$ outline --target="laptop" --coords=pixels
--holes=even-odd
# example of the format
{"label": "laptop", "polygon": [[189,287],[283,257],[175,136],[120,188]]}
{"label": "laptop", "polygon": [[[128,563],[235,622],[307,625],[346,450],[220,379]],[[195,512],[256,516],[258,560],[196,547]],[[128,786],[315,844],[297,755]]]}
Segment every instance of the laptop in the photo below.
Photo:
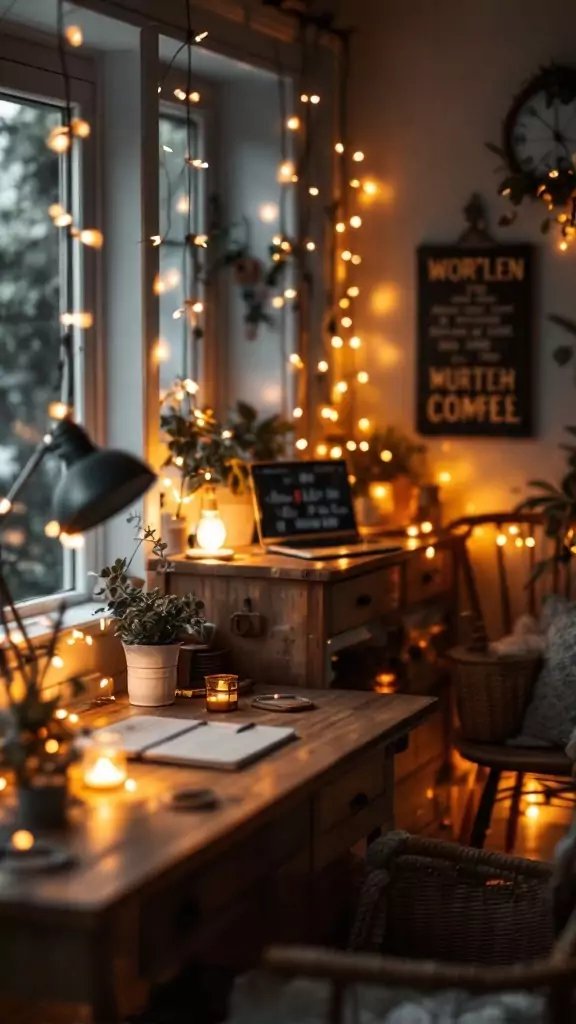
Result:
{"label": "laptop", "polygon": [[347,467],[344,460],[317,461],[263,462],[253,464],[251,469],[257,526],[260,542],[267,552],[311,560],[321,560],[393,552],[399,550],[398,546],[391,546],[383,540],[363,540],[357,529]]}

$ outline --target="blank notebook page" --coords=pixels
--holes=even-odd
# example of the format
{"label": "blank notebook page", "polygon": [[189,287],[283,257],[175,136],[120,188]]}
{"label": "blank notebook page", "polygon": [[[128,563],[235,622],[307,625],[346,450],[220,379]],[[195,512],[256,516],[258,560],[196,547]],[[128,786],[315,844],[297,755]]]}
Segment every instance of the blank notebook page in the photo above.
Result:
{"label": "blank notebook page", "polygon": [[238,732],[238,726],[225,723],[209,723],[209,724],[155,745],[143,754],[144,759],[167,763],[211,767],[225,769],[235,769],[245,765],[295,738],[296,734],[293,728],[258,725],[246,731]]}

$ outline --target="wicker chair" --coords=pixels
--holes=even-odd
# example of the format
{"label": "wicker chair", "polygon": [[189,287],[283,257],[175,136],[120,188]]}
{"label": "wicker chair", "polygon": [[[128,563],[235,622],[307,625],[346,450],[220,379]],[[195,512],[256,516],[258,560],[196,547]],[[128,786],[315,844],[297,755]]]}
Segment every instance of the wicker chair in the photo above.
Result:
{"label": "wicker chair", "polygon": [[[405,835],[391,853],[383,855],[390,838],[376,842],[369,851],[370,868],[363,885],[349,952],[303,947],[275,947],[265,952],[264,965],[284,975],[323,979],[331,982],[330,1024],[342,1024],[345,992],[348,986],[363,983],[412,990],[423,994],[445,989],[462,989],[474,994],[494,994],[507,991],[545,992],[549,1024],[567,1024],[575,1019],[576,959],[576,913],[556,913],[551,885],[552,867],[540,863]],[[553,942],[554,922],[568,920],[557,941]]]}
{"label": "wicker chair", "polygon": [[[460,841],[479,848],[483,847],[496,801],[511,798],[506,834],[506,851],[511,852],[515,845],[521,800],[525,793],[524,784],[526,775],[537,776],[545,801],[572,799],[572,764],[561,748],[510,747],[503,743],[494,744],[469,741],[457,735],[454,744],[462,757],[478,766],[479,773],[489,770],[475,817],[471,797],[462,825]],[[553,553],[558,543],[544,537],[541,518],[535,514],[498,514],[461,518],[448,526],[455,539],[458,564],[472,616],[485,622],[476,575],[470,553],[469,542],[475,529],[493,530],[495,540],[499,533],[507,537],[507,541],[523,545],[526,549],[526,567],[525,584],[520,588],[522,603],[516,610],[536,615],[540,597],[550,588],[550,579],[536,581],[530,580],[537,560]],[[500,636],[511,632],[513,625],[513,605],[506,545],[495,544],[496,578],[500,617],[498,628]],[[553,592],[570,597],[572,593],[571,564],[555,565],[551,580]],[[498,790],[502,772],[512,772],[515,776],[513,786]]]}

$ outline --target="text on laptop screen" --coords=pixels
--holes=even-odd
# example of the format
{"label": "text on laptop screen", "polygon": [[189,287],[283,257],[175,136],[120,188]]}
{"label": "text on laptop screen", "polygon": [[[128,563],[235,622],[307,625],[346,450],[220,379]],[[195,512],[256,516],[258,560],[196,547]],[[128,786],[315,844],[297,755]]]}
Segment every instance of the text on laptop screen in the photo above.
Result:
{"label": "text on laptop screen", "polygon": [[312,461],[308,462],[264,463],[252,466],[255,495],[259,511],[262,540],[281,538],[294,538],[299,536],[338,532],[355,531],[356,527],[346,465],[344,461]]}

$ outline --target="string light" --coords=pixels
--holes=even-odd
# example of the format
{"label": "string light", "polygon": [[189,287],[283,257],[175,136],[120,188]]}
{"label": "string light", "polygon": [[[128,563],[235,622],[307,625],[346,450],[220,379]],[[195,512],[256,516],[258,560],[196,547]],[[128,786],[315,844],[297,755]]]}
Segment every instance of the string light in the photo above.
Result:
{"label": "string light", "polygon": [[361,183],[359,179],[355,178],[352,178],[349,183],[350,187],[355,189],[360,188]]}
{"label": "string light", "polygon": [[183,101],[186,99],[186,93],[183,89],[179,88],[175,88],[174,91],[174,95],[178,100]]}
{"label": "string light", "polygon": [[11,844],[13,848],[19,852],[27,852],[33,848],[35,841],[33,834],[25,829],[14,831],[11,837]]}
{"label": "string light", "polygon": [[352,156],[352,160],[355,162],[362,162],[365,158],[365,154],[361,151],[359,150],[354,152]]}
{"label": "string light", "polygon": [[51,665],[55,668],[60,668],[60,669],[64,667],[64,662],[63,658],[59,655],[54,655],[51,660]]}
{"label": "string light", "polygon": [[525,542],[525,546],[530,548],[534,548],[536,543],[535,538],[530,536],[526,538]]}
{"label": "string light", "polygon": [[380,458],[383,462],[388,463],[392,461],[393,457],[393,453],[387,449],[385,449],[380,452]]}
{"label": "string light", "polygon": [[78,724],[79,720],[79,717],[77,713],[70,713],[68,717],[68,722],[71,724]]}
{"label": "string light", "polygon": [[56,401],[49,404],[48,409],[48,414],[51,419],[60,421],[66,418],[69,414],[70,410],[67,404],[61,401]]}
{"label": "string light", "polygon": [[59,540],[63,547],[69,550],[81,550],[84,546],[84,539],[83,535],[79,533],[73,534],[69,534],[64,531],[62,531],[59,536]]}
{"label": "string light", "polygon": [[505,534],[501,533],[497,536],[496,540],[496,544],[501,547],[503,547],[507,542],[507,538]]}
{"label": "string light", "polygon": [[515,546],[518,548],[522,548],[524,545],[524,541],[522,537],[516,537],[515,540]]}
{"label": "string light", "polygon": [[312,94],[310,97],[310,103],[314,105],[316,105],[320,103],[320,96],[317,94]]}
{"label": "string light", "polygon": [[303,92],[300,96],[300,101],[303,103],[308,103],[310,98],[308,94],[304,93]]}
{"label": "string light", "polygon": [[156,234],[158,235],[152,235],[150,238],[154,247],[156,247],[160,246],[162,240],[160,235]]}
{"label": "string light", "polygon": [[68,717],[68,711],[63,708],[58,708],[55,712],[54,717],[58,720],[66,720]]}
{"label": "string light", "polygon": [[70,25],[66,27],[64,34],[67,41],[70,45],[76,48],[80,47],[83,43],[83,32],[80,26],[76,25]]}
{"label": "string light", "polygon": [[62,325],[68,327],[72,326],[83,329],[87,329],[93,326],[93,315],[88,312],[78,312],[76,313],[63,313],[60,318]]}
{"label": "string light", "polygon": [[426,548],[425,553],[425,557],[428,559],[433,559],[435,556],[436,552],[434,546],[430,546]]}
{"label": "string light", "polygon": [[45,751],[49,754],[53,754],[57,753],[60,748],[59,742],[54,738],[50,738],[45,742],[44,747]]}
{"label": "string light", "polygon": [[8,514],[12,507],[12,503],[7,497],[3,497],[0,501],[0,516],[4,516]]}
{"label": "string light", "polygon": [[137,789],[137,781],[131,778],[127,778],[124,784],[124,787],[127,792],[135,792]]}
{"label": "string light", "polygon": [[366,195],[370,196],[374,196],[378,191],[378,187],[375,182],[371,181],[365,181],[362,186],[363,191]]}
{"label": "string light", "polygon": [[102,232],[96,229],[84,229],[80,231],[79,238],[81,243],[87,246],[99,249],[103,246],[104,238]]}
{"label": "string light", "polygon": [[370,420],[366,417],[362,417],[358,422],[358,427],[361,431],[366,432],[370,429]]}
{"label": "string light", "polygon": [[348,308],[351,304],[350,299],[348,298],[344,297],[339,300],[339,304],[340,308],[344,309]]}
{"label": "string light", "polygon": [[353,265],[357,266],[361,264],[362,260],[361,256],[359,254],[355,254],[351,256],[351,261]]}
{"label": "string light", "polygon": [[343,339],[339,336],[336,335],[331,337],[331,344],[333,348],[338,349],[343,348]]}
{"label": "string light", "polygon": [[308,441],[304,438],[300,438],[296,441],[295,446],[297,449],[302,451],[306,449],[308,445]]}
{"label": "string light", "polygon": [[429,521],[425,521],[420,524],[420,531],[424,534],[430,534],[433,530],[433,524]]}
{"label": "string light", "polygon": [[259,209],[259,218],[264,223],[271,223],[277,220],[279,213],[279,209],[277,204],[270,202],[261,205]]}
{"label": "string light", "polygon": [[309,251],[314,251],[316,248],[316,244],[312,240],[308,240],[306,243],[306,249]]}
{"label": "string light", "polygon": [[350,440],[346,442],[346,446],[347,450],[352,452],[356,450],[357,449],[357,445],[355,441],[354,440]]}
{"label": "string light", "polygon": [[345,148],[343,143],[339,141],[335,145],[335,152],[339,154],[343,154]]}
{"label": "string light", "polygon": [[328,371],[329,367],[328,363],[324,360],[320,360],[317,366],[317,368],[319,373],[325,373]]}
{"label": "string light", "polygon": [[346,226],[344,222],[341,221],[336,223],[335,228],[335,229],[338,233],[342,233],[346,231]]}
{"label": "string light", "polygon": [[58,125],[51,130],[48,136],[47,143],[48,148],[57,153],[62,154],[68,151],[71,144],[69,128],[64,125]]}
{"label": "string light", "polygon": [[278,309],[284,307],[284,298],[281,296],[274,296],[271,301],[272,307]]}
{"label": "string light", "polygon": [[323,443],[319,443],[316,447],[316,454],[321,457],[326,456],[328,451],[327,445]]}
{"label": "string light", "polygon": [[346,262],[351,260],[352,258],[352,253],[348,250],[344,250],[341,254],[341,259]]}
{"label": "string light", "polygon": [[351,348],[356,350],[361,347],[361,340],[358,336],[354,336],[349,339],[349,344]]}
{"label": "string light", "polygon": [[295,409],[294,407],[292,414],[295,419],[301,418],[303,415],[303,409],[300,407],[296,407]]}
{"label": "string light", "polygon": [[357,379],[358,383],[363,384],[368,383],[369,379],[369,374],[365,371],[359,371],[357,374]]}
{"label": "string light", "polygon": [[300,355],[296,353],[292,353],[289,358],[289,361],[295,368],[300,370],[304,367],[304,363]]}
{"label": "string light", "polygon": [[308,190],[309,194],[314,197],[319,195],[319,188],[316,186],[310,186]]}
{"label": "string light", "polygon": [[360,450],[364,452],[368,451],[370,446],[368,441],[361,441],[358,446]]}
{"label": "string light", "polygon": [[419,533],[419,527],[416,525],[409,525],[406,530],[407,536],[413,538],[418,537]]}
{"label": "string light", "polygon": [[7,787],[7,781],[5,777],[0,777],[0,792],[4,791]]}
{"label": "string light", "polygon": [[297,297],[297,293],[296,289],[292,288],[287,288],[284,292],[284,297],[289,300],[295,299]]}
{"label": "string light", "polygon": [[342,448],[338,445],[334,445],[330,450],[330,457],[333,459],[337,459],[341,458],[343,453]]}
{"label": "string light", "polygon": [[85,139],[89,137],[91,132],[90,124],[85,120],[80,118],[72,119],[70,127],[73,135],[79,138]]}
{"label": "string light", "polygon": [[347,295],[351,297],[352,298],[356,298],[360,294],[360,290],[358,286],[350,286],[347,290]]}
{"label": "string light", "polygon": [[351,227],[357,229],[361,227],[362,223],[362,219],[359,215],[355,215],[351,217],[349,222]]}
{"label": "string light", "polygon": [[295,166],[293,162],[289,160],[285,160],[279,167],[277,176],[280,183],[285,183],[293,181],[295,174]]}
{"label": "string light", "polygon": [[301,126],[301,122],[299,116],[293,115],[286,120],[286,128],[291,131],[297,131]]}
{"label": "string light", "polygon": [[199,103],[201,99],[201,94],[197,91],[192,91],[188,96],[189,101],[195,104]]}
{"label": "string light", "polygon": [[351,327],[353,322],[350,316],[344,316],[341,320],[341,325],[345,328],[349,328]]}
{"label": "string light", "polygon": [[448,471],[441,471],[438,475],[438,482],[441,484],[446,484],[450,483],[452,479],[452,474]]}
{"label": "string light", "polygon": [[346,381],[338,381],[335,386],[335,390],[340,394],[345,394],[348,390],[348,385]]}

